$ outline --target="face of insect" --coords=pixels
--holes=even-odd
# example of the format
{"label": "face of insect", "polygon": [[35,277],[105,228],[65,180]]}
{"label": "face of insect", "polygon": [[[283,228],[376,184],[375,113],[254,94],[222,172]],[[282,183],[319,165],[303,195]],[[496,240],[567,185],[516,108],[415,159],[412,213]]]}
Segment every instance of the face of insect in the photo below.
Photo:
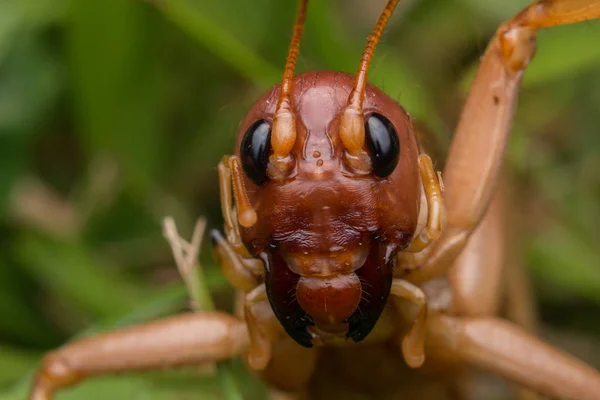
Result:
{"label": "face of insect", "polygon": [[257,101],[241,125],[238,138],[238,150],[246,175],[247,192],[258,217],[258,223],[248,229],[242,229],[242,239],[251,253],[265,263],[265,281],[271,306],[287,332],[300,344],[310,347],[314,337],[346,336],[356,341],[364,339],[374,326],[386,303],[390,289],[397,252],[409,244],[416,228],[420,195],[417,161],[418,150],[410,118],[404,110],[377,88],[368,85],[364,105],[366,137],[365,150],[369,153],[373,167],[370,172],[356,172],[345,161],[345,150],[338,134],[340,116],[354,82],[353,76],[332,72],[319,72],[300,75],[295,78],[292,101],[295,115],[297,138],[292,152],[293,166],[285,178],[274,179],[269,175],[270,133],[279,92],[277,86]]}

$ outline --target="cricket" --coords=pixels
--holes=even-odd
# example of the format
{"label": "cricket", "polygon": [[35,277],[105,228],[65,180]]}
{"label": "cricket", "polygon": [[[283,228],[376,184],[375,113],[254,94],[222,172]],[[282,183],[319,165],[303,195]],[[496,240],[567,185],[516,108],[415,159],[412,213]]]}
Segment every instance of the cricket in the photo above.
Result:
{"label": "cricket", "polygon": [[[237,357],[271,389],[272,398],[295,399],[349,398],[353,392],[375,399],[468,399],[472,370],[483,370],[516,384],[519,399],[552,398],[600,400],[600,372],[536,337],[530,330],[533,320],[527,300],[515,306],[522,312],[500,315],[498,303],[505,297],[527,299],[519,293],[523,271],[510,270],[503,223],[509,206],[503,198],[502,169],[524,70],[535,60],[537,30],[600,18],[600,0],[541,0],[533,3],[498,28],[482,57],[441,171],[407,110],[367,80],[374,51],[399,0],[388,0],[368,38],[354,75],[333,71],[295,72],[310,1],[300,0],[283,78],[256,101],[240,124],[232,154],[223,157],[217,168],[224,230],[212,230],[209,235],[225,278],[237,292],[235,314],[218,311],[187,313],[70,342],[46,355],[34,378],[29,400],[50,400],[60,390],[103,374],[209,364]],[[201,235],[189,244],[173,234],[170,241],[179,267],[193,263]]]}

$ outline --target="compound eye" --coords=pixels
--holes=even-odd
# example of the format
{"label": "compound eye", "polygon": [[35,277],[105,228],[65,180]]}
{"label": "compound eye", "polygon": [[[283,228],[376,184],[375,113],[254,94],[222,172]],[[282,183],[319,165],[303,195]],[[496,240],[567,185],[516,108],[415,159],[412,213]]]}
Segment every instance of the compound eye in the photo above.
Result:
{"label": "compound eye", "polygon": [[399,161],[400,149],[400,141],[396,130],[390,120],[378,113],[371,113],[367,118],[365,125],[367,143],[371,153],[374,173],[379,177],[385,177],[390,175],[394,170]]}
{"label": "compound eye", "polygon": [[271,147],[271,126],[266,120],[258,120],[249,127],[244,136],[241,143],[240,150],[242,165],[245,173],[252,181],[258,185],[265,183],[268,179],[267,174],[267,169]]}

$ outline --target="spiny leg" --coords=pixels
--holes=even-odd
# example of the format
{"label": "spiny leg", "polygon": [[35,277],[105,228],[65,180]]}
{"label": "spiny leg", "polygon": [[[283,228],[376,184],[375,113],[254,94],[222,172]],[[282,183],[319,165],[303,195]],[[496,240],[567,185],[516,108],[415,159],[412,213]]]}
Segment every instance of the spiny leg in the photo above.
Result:
{"label": "spiny leg", "polygon": [[36,375],[33,389],[29,398],[33,400],[46,400],[51,399],[55,391],[75,384],[86,378],[97,375],[138,370],[158,369],[167,367],[191,365],[220,361],[244,354],[249,346],[249,336],[244,322],[228,314],[215,312],[183,314],[162,320],[72,342],[45,356],[42,365]]}
{"label": "spiny leg", "polygon": [[452,143],[444,173],[445,191],[444,197],[448,215],[448,226],[441,238],[437,241],[427,259],[419,269],[411,272],[406,278],[412,282],[421,283],[446,272],[465,246],[469,236],[484,214],[498,181],[522,77],[524,70],[534,56],[536,29],[600,18],[600,0],[542,0],[534,3],[507,23],[499,28],[487,49],[474,80]]}
{"label": "spiny leg", "polygon": [[468,364],[500,376],[548,396],[581,400],[600,400],[600,373],[578,360],[544,343],[514,324],[500,319],[485,317],[480,318],[456,317],[436,315],[428,318],[426,348],[427,354],[433,359],[450,359]]}

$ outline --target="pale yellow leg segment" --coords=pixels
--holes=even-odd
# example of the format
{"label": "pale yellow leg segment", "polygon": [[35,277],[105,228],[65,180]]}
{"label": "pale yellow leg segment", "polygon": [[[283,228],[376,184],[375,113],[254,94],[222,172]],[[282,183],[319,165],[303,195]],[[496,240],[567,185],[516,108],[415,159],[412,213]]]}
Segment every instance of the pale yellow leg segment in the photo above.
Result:
{"label": "pale yellow leg segment", "polygon": [[544,395],[559,398],[583,400],[600,400],[600,373],[571,356],[549,346],[512,323],[494,318],[462,318],[439,315],[429,317],[427,324],[427,343],[426,350],[430,358],[454,359],[482,369],[534,390]]}
{"label": "pale yellow leg segment", "polygon": [[[245,248],[242,243],[238,222],[239,217],[249,211],[250,205],[246,195],[242,177],[241,178],[239,168],[231,168],[240,164],[239,157],[227,155],[222,158],[218,165],[218,169],[220,193],[220,200],[226,235],[227,239],[236,250],[242,255],[249,256]],[[234,207],[234,199],[235,199],[238,207]],[[237,190],[231,190],[237,187]]]}
{"label": "pale yellow leg segment", "polygon": [[158,369],[167,367],[191,365],[220,361],[244,354],[249,346],[249,336],[244,322],[228,314],[215,312],[185,314],[162,320],[72,342],[45,356],[42,364],[36,375],[34,385],[29,400],[50,400],[56,390],[73,385],[86,378],[97,375],[138,370]]}
{"label": "pale yellow leg segment", "polygon": [[236,156],[225,156],[220,162],[218,166],[221,208],[224,221],[225,235],[226,239],[225,241],[218,231],[211,231],[211,237],[216,254],[222,267],[224,273],[229,282],[236,288],[248,292],[256,286],[256,278],[261,276],[264,272],[264,268],[261,262],[251,257],[242,242],[240,231],[233,202],[234,198],[232,190],[232,182],[234,178],[232,174],[231,161]]}
{"label": "pale yellow leg segment", "polygon": [[[220,185],[221,205],[225,223],[226,231],[231,230],[232,234],[236,235],[239,240],[239,230],[233,216],[232,207],[232,193],[235,200],[237,213],[237,221],[244,227],[248,228],[253,226],[257,221],[257,215],[250,202],[246,191],[241,162],[238,156],[232,155],[227,155],[223,157],[218,166]],[[231,243],[239,243],[235,241]]]}
{"label": "pale yellow leg segment", "polygon": [[536,29],[592,19],[600,17],[600,0],[542,0],[533,4],[509,22],[499,28],[484,55],[469,94],[449,152],[444,178],[445,189],[444,196],[448,218],[448,227],[434,246],[429,256],[420,269],[416,269],[407,277],[411,282],[420,283],[445,273],[466,245],[469,236],[483,216],[498,181],[522,77],[525,68],[531,60],[535,52]]}
{"label": "pale yellow leg segment", "polygon": [[234,218],[233,199],[231,180],[232,180],[231,171],[228,165],[228,156],[226,156],[218,163],[218,170],[221,208],[224,221],[225,233],[228,240],[232,245],[241,245],[241,240],[238,226]]}
{"label": "pale yellow leg segment", "polygon": [[425,248],[434,240],[440,237],[445,220],[445,209],[442,197],[442,191],[438,177],[433,167],[432,161],[429,156],[425,154],[421,154],[418,160],[420,172],[428,207],[427,222],[425,227],[412,241],[407,251],[412,252],[420,252]]}
{"label": "pale yellow leg segment", "polygon": [[272,356],[273,344],[275,340],[282,336],[283,329],[274,314],[269,304],[265,285],[263,284],[253,290],[246,296],[244,310],[245,319],[247,325],[251,343],[248,355],[248,363],[252,369],[259,371],[264,370],[267,366]]}
{"label": "pale yellow leg segment", "polygon": [[213,230],[211,233],[211,238],[217,258],[225,277],[232,286],[237,289],[245,292],[249,292],[259,284],[258,279],[263,273],[264,268],[260,260],[249,258],[243,259],[222,235],[219,231]]}
{"label": "pale yellow leg segment", "polygon": [[391,294],[401,299],[407,300],[418,307],[417,316],[410,330],[403,339],[401,345],[402,353],[407,365],[413,368],[417,368],[421,366],[425,360],[424,344],[425,336],[425,323],[427,316],[427,305],[425,295],[418,287],[402,279],[394,279],[391,288]]}

